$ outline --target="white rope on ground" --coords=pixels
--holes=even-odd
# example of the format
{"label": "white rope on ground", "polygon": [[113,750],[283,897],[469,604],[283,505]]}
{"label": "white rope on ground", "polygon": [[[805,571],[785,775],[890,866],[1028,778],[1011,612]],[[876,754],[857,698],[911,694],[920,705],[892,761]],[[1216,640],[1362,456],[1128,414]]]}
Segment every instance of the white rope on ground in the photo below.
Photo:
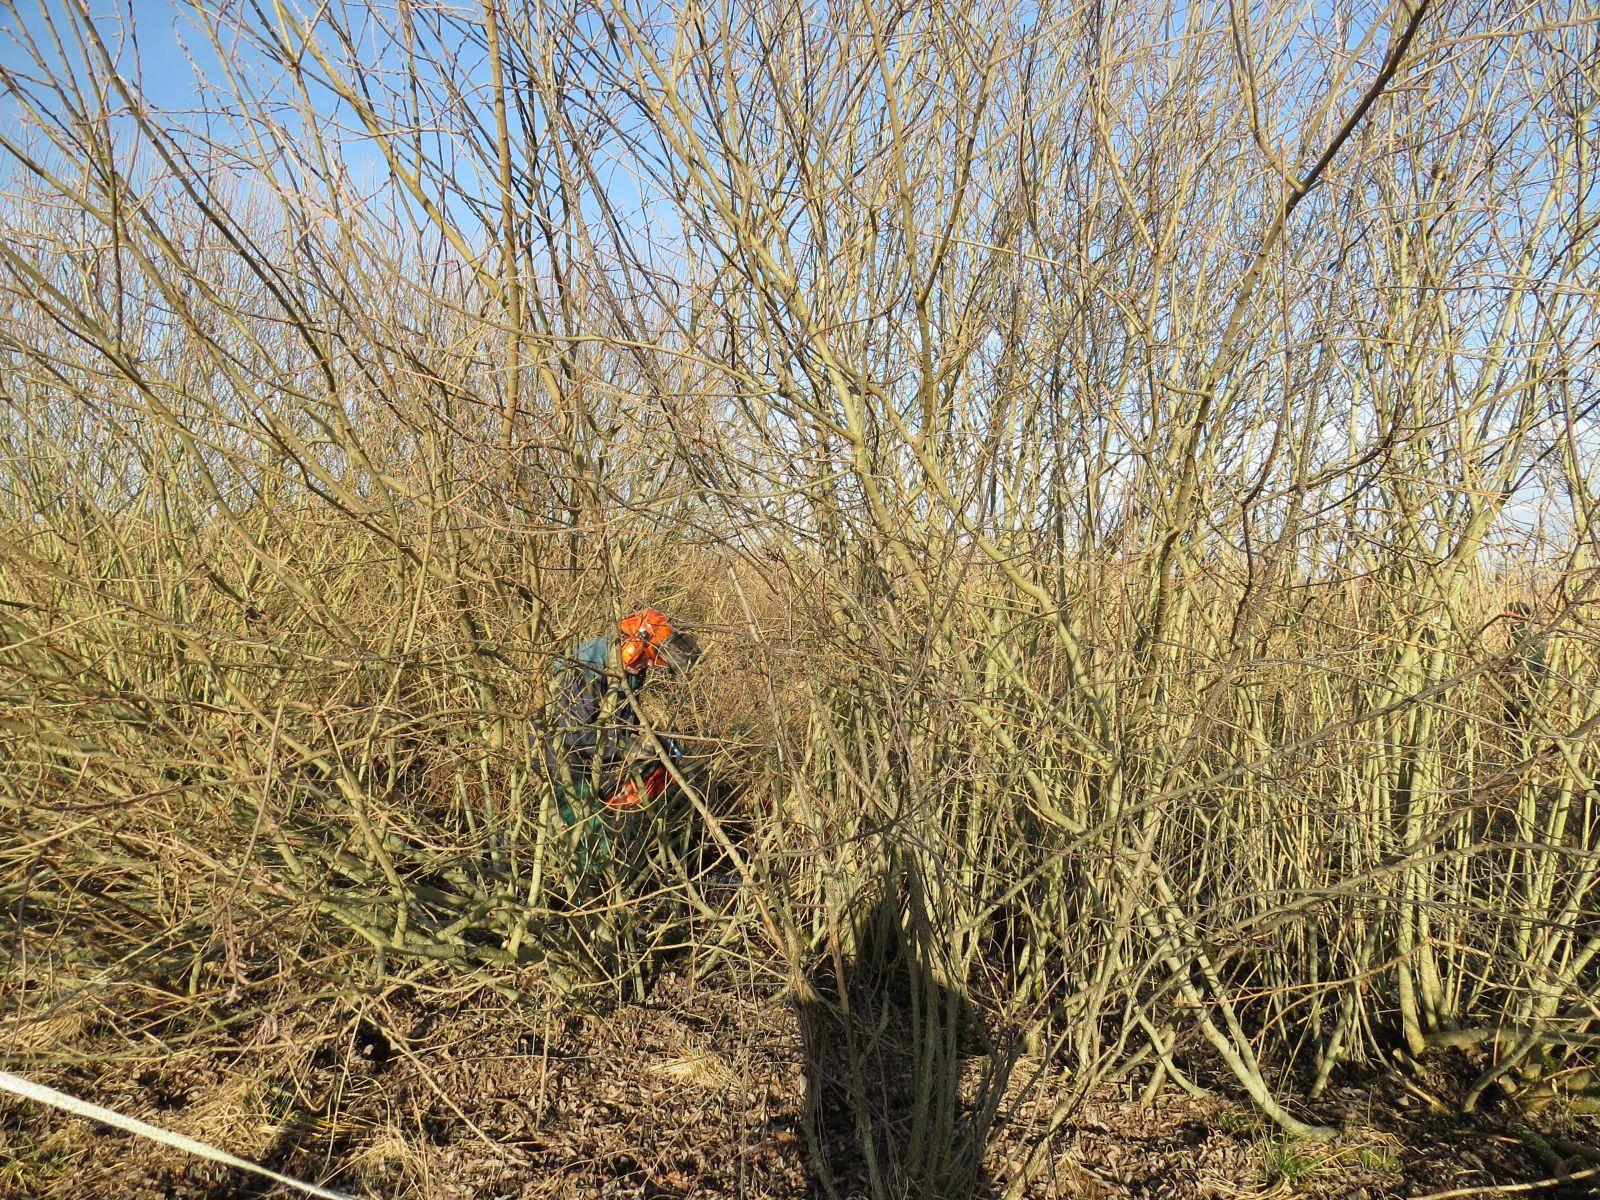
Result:
{"label": "white rope on ground", "polygon": [[74,1115],[99,1121],[125,1131],[231,1167],[250,1172],[324,1200],[358,1200],[353,1196],[289,1177],[191,1138],[159,1128],[137,1119],[0,1070],[0,1088],[27,1099],[51,1106]]}

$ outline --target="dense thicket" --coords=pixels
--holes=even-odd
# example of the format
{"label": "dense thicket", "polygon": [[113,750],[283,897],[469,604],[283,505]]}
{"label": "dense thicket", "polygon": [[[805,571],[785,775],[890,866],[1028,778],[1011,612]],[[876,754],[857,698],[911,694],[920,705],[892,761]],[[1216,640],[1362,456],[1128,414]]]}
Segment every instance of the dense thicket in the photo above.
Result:
{"label": "dense thicket", "polygon": [[[375,974],[475,978],[528,997],[631,994],[669,954],[757,961],[805,999],[887,895],[921,1004],[916,1070],[932,1129],[949,1128],[966,998],[987,1016],[998,1080],[1019,1035],[1082,1094],[1126,1063],[1239,1088],[1291,1130],[1340,1066],[1469,1043],[1490,1051],[1468,1106],[1493,1085],[1556,1088],[1594,1038],[1597,975],[1594,596],[1597,28],[1591,5],[1296,5],[738,3],[486,2],[482,5],[197,6],[185,27],[209,83],[190,112],[156,110],[140,87],[134,46],[72,6],[22,15],[1,73],[10,184],[0,221],[0,878],[12,949],[4,1003],[29,1020],[84,997],[134,1025],[209,1004],[246,1012],[285,971],[333,994]],[[644,601],[699,627],[711,654],[698,681],[656,690],[655,716],[697,750],[679,799],[627,825],[601,879],[554,814],[535,748],[552,656]],[[956,1139],[931,1137],[879,1180],[885,1191],[971,1169]]]}

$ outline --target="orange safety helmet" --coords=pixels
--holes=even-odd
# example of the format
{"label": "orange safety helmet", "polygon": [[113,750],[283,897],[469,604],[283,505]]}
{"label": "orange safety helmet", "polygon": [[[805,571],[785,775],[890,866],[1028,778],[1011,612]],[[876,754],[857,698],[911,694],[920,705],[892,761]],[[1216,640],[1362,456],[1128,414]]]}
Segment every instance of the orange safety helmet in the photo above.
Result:
{"label": "orange safety helmet", "polygon": [[623,637],[620,646],[620,656],[623,667],[630,673],[640,672],[661,662],[663,649],[673,634],[673,628],[664,615],[654,608],[644,608],[622,619],[620,626]]}

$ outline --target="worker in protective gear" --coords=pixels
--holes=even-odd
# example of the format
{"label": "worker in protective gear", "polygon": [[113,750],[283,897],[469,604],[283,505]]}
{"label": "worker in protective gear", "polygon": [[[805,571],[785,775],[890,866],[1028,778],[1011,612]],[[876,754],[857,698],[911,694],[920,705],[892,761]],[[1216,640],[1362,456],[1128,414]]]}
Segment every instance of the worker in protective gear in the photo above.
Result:
{"label": "worker in protective gear", "polygon": [[545,755],[561,818],[569,827],[584,817],[596,818],[604,811],[619,813],[645,806],[663,793],[670,777],[659,751],[675,756],[677,749],[669,738],[650,739],[643,731],[636,701],[652,671],[687,672],[701,656],[697,641],[654,608],[644,608],[622,619],[616,632],[587,640],[558,665],[556,722],[546,742]]}

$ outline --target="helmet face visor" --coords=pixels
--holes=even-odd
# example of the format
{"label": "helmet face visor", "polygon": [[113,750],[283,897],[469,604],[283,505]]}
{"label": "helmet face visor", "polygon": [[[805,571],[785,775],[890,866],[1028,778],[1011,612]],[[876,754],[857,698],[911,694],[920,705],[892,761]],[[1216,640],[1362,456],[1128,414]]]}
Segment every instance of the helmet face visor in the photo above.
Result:
{"label": "helmet face visor", "polygon": [[688,632],[680,629],[674,632],[668,640],[657,648],[657,660],[662,666],[675,673],[685,673],[692,669],[701,656],[701,649],[697,640]]}

